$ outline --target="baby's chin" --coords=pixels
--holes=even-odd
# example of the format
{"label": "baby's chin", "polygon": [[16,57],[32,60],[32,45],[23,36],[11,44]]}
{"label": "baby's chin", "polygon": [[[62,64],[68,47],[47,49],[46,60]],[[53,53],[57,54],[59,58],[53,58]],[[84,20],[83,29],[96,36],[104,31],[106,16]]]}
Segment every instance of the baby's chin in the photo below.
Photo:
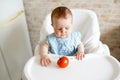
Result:
{"label": "baby's chin", "polygon": [[59,38],[65,39],[63,38],[68,38],[68,35],[64,35],[66,36],[59,36]]}
{"label": "baby's chin", "polygon": [[68,38],[69,35],[60,35],[54,34],[59,38],[65,39],[63,38]]}

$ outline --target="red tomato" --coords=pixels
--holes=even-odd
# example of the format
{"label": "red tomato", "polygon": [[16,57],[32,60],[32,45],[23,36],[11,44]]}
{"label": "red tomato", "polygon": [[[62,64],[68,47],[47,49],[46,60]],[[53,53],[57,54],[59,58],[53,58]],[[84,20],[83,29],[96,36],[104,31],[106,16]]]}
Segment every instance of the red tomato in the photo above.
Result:
{"label": "red tomato", "polygon": [[64,68],[68,66],[69,62],[69,59],[65,56],[63,56],[59,58],[57,62],[57,64],[60,68]]}

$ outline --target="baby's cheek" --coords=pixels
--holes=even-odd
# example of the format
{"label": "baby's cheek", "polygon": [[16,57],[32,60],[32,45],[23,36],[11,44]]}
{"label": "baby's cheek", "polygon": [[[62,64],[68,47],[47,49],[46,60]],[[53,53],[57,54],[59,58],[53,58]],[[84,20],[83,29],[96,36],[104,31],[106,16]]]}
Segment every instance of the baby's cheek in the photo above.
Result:
{"label": "baby's cheek", "polygon": [[55,32],[55,34],[58,38],[60,35],[60,33],[59,32]]}
{"label": "baby's cheek", "polygon": [[70,34],[70,33],[69,31],[67,34],[67,38]]}

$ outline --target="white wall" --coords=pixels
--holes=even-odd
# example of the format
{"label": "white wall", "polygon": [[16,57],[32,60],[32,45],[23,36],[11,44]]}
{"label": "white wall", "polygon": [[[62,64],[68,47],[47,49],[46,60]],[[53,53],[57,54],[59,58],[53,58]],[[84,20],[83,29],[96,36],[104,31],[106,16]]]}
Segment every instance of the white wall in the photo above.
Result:
{"label": "white wall", "polygon": [[22,0],[0,0],[0,21],[2,21],[8,18],[16,12],[22,9],[23,9],[23,7]]}

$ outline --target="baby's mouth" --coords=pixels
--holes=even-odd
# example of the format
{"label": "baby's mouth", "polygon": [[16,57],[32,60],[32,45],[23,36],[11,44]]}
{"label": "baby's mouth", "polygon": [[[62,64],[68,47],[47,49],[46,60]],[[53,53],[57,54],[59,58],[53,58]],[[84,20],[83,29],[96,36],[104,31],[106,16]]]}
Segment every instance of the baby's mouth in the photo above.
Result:
{"label": "baby's mouth", "polygon": [[66,34],[61,34],[61,36],[66,36]]}
{"label": "baby's mouth", "polygon": [[61,35],[61,38],[67,38],[67,35]]}

